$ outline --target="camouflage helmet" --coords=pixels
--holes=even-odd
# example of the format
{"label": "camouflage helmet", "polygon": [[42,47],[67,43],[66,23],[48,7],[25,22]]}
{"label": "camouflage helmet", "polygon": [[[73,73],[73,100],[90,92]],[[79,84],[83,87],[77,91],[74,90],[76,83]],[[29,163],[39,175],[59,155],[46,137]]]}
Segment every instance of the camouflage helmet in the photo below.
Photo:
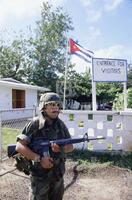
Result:
{"label": "camouflage helmet", "polygon": [[60,98],[58,94],[52,92],[48,92],[48,93],[43,94],[40,99],[39,108],[39,110],[42,110],[46,104],[48,104],[54,102],[52,103],[56,102],[60,104],[61,104]]}

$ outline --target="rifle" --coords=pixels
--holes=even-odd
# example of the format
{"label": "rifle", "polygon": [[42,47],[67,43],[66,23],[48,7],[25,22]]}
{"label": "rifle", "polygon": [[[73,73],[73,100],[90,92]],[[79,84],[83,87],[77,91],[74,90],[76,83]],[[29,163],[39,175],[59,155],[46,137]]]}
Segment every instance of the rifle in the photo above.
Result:
{"label": "rifle", "polygon": [[[98,138],[88,138],[88,134],[87,133],[83,135],[85,136],[81,138],[75,138],[61,139],[50,141],[43,138],[34,138],[36,139],[27,146],[33,151],[38,154],[42,157],[48,154],[49,154],[49,149],[52,144],[56,144],[62,147],[69,144],[75,144],[83,142],[88,142],[92,140],[100,140],[105,139],[104,137]],[[28,160],[23,156],[17,152],[16,151],[16,145],[14,144],[10,144],[9,146],[8,144],[7,151],[8,157],[14,157],[16,161],[16,167],[19,171],[23,172],[27,175],[29,175],[33,168],[33,164],[31,160]]]}
{"label": "rifle", "polygon": [[[44,138],[40,137],[41,138],[36,138],[32,143],[27,146],[36,153],[40,155],[42,157],[43,157],[45,153],[49,151],[49,148],[52,144],[56,144],[60,146],[61,147],[62,147],[69,144],[75,144],[84,142],[88,142],[94,140],[100,140],[105,139],[105,137],[95,138],[90,138],[89,140],[88,135],[86,132],[84,135],[84,137],[80,138],[76,138],[60,139],[50,141],[48,140],[44,140]],[[16,155],[17,153],[15,149],[16,149],[16,145],[14,144],[10,144],[9,146],[8,144],[7,151],[8,157],[12,157]]]}

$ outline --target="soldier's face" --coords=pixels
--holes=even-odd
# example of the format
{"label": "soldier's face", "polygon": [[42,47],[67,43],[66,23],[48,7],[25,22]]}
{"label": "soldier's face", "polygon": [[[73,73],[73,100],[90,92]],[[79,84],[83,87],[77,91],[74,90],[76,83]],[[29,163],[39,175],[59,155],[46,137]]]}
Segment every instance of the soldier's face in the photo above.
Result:
{"label": "soldier's face", "polygon": [[57,118],[59,114],[60,108],[60,107],[59,103],[55,103],[57,102],[53,103],[50,103],[45,106],[45,111],[50,118],[53,119]]}

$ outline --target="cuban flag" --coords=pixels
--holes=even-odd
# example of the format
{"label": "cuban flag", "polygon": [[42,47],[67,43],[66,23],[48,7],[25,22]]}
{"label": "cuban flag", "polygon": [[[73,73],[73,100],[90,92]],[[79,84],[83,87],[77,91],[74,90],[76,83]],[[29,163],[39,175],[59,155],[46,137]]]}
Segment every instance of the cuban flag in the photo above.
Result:
{"label": "cuban flag", "polygon": [[84,49],[81,45],[77,44],[74,40],[70,39],[69,40],[69,48],[70,54],[74,54],[78,56],[84,60],[89,63],[91,63],[93,56],[94,53],[92,51]]}

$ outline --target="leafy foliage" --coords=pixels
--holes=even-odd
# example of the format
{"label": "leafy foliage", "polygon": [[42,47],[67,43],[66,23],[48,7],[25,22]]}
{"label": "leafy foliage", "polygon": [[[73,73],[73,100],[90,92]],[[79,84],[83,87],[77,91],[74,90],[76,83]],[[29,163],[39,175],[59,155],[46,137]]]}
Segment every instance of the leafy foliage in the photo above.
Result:
{"label": "leafy foliage", "polygon": [[124,103],[124,98],[122,93],[117,93],[115,99],[113,103],[113,110],[123,110],[124,105],[123,101]]}
{"label": "leafy foliage", "polygon": [[[68,67],[67,75],[67,79],[66,81],[67,85],[66,89],[67,87],[66,94],[68,94],[69,94],[69,91],[71,91],[70,94],[70,96],[68,95],[67,98],[71,98],[75,100],[78,100],[78,97],[82,96],[89,97],[91,94],[91,76],[89,71],[84,73],[78,74],[80,73],[78,73],[74,70],[72,65]],[[59,78],[60,83],[61,82],[64,82],[64,75]]]}
{"label": "leafy foliage", "polygon": [[23,46],[23,42],[25,41],[19,40],[14,40],[9,46],[5,45],[4,44],[3,46],[1,41],[0,52],[0,74],[2,78],[9,77],[11,77],[18,80],[23,81],[22,77],[26,76],[25,75],[24,68],[23,68],[26,63],[26,59],[24,50]]}
{"label": "leafy foliage", "polygon": [[50,87],[51,89],[55,91],[56,82],[58,78],[58,74],[60,73],[64,73],[65,62],[66,48],[66,34],[68,31],[73,29],[71,25],[71,20],[68,15],[62,12],[62,8],[58,8],[54,11],[52,11],[52,6],[47,3],[48,2],[44,3],[43,4],[41,15],[41,20],[37,22],[36,34],[35,38],[30,38],[29,42],[32,47],[30,52],[29,53],[31,57],[34,61],[34,65],[33,66],[28,68],[28,81],[33,83],[37,85]]}
{"label": "leafy foliage", "polygon": [[97,95],[102,102],[109,102],[114,100],[117,93],[123,92],[122,91],[122,87],[120,83],[97,83]]}
{"label": "leafy foliage", "polygon": [[127,81],[128,88],[132,87],[132,70],[131,68],[128,72],[128,83]]}
{"label": "leafy foliage", "polygon": [[132,108],[132,88],[129,88],[128,91],[128,108]]}
{"label": "leafy foliage", "polygon": [[1,40],[0,51],[0,73],[1,77],[11,77],[17,80],[41,86],[46,86],[51,89],[55,91],[56,82],[59,73],[64,73],[65,61],[66,48],[66,44],[67,40],[66,35],[68,31],[73,29],[72,24],[71,18],[67,14],[63,12],[62,8],[59,7],[53,10],[51,5],[47,2],[44,2],[42,7],[41,16],[41,20],[36,23],[36,29],[34,33],[30,37],[25,39],[21,37],[21,39],[16,39],[9,45],[5,45]]}
{"label": "leafy foliage", "polygon": [[76,74],[75,81],[75,90],[78,95],[78,96],[85,95],[90,96],[91,92],[91,76],[89,72],[87,72],[80,74]]}
{"label": "leafy foliage", "polygon": [[[115,99],[113,103],[113,109],[116,110],[123,110],[124,104],[124,97],[123,93],[118,93],[115,98]],[[132,88],[128,88],[127,92],[128,106],[127,104],[128,108],[132,108]]]}

